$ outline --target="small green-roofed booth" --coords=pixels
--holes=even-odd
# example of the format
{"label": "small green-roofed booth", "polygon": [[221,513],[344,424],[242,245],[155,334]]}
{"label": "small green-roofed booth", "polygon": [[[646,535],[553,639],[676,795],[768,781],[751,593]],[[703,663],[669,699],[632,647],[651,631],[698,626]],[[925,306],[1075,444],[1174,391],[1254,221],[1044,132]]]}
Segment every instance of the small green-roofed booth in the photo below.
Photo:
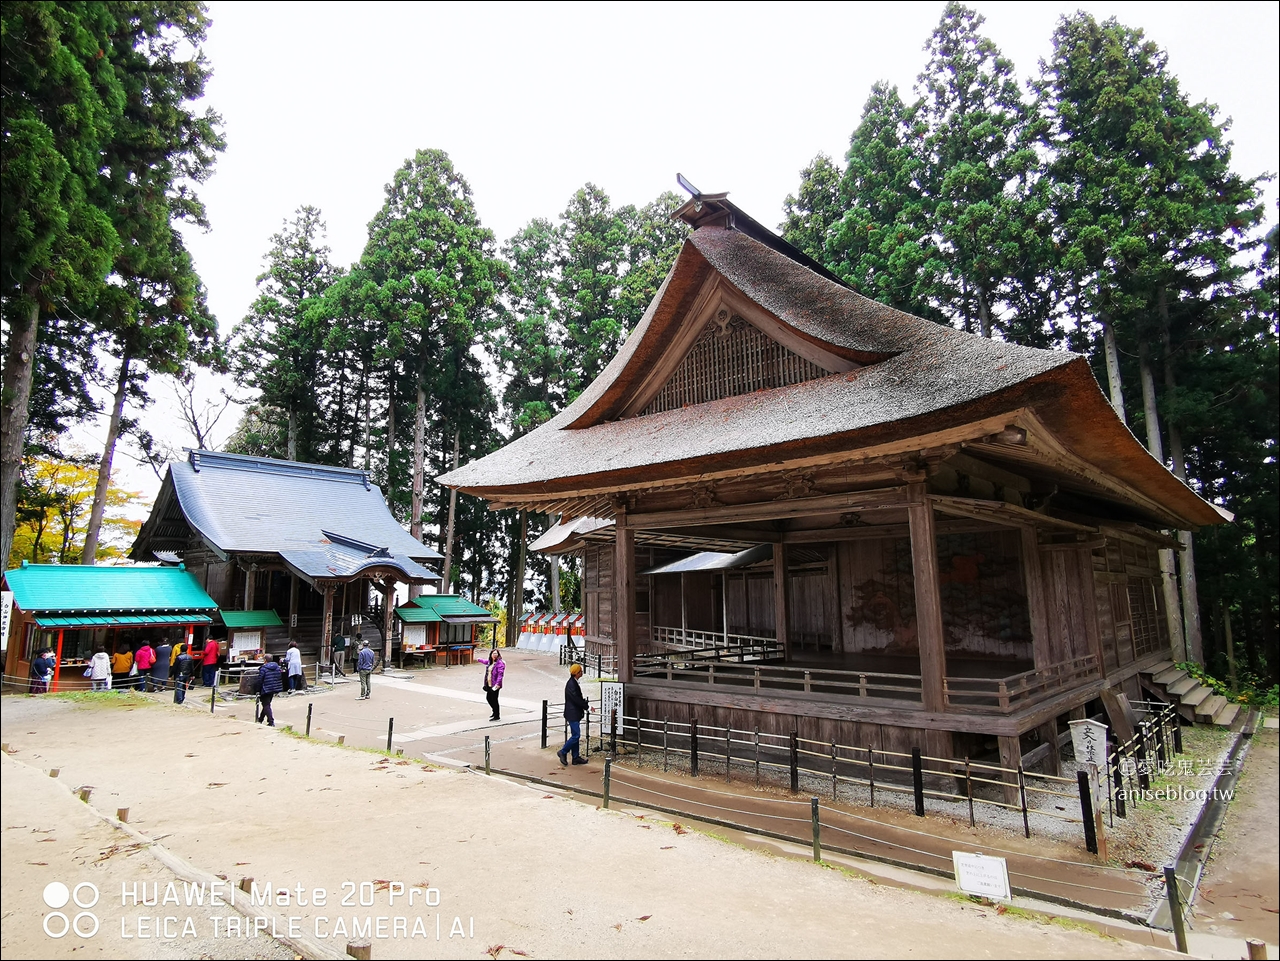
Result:
{"label": "small green-roofed booth", "polygon": [[34,656],[46,648],[53,651],[58,663],[51,690],[90,686],[83,673],[99,644],[110,653],[135,650],[145,641],[154,647],[162,642],[190,644],[196,629],[210,627],[217,615],[217,605],[185,567],[129,567],[35,564],[25,563],[4,573],[4,632],[7,640],[6,683],[25,685]]}
{"label": "small green-roofed booth", "polygon": [[474,649],[480,639],[481,625],[490,624],[491,638],[495,636],[498,619],[490,611],[454,594],[421,595],[409,603],[396,609],[396,615],[402,623],[402,657],[419,655],[439,663],[469,663]]}
{"label": "small green-roofed booth", "polygon": [[258,658],[265,649],[265,632],[268,627],[283,627],[283,622],[275,610],[263,610],[235,611],[222,610],[219,615],[227,629],[228,659]]}

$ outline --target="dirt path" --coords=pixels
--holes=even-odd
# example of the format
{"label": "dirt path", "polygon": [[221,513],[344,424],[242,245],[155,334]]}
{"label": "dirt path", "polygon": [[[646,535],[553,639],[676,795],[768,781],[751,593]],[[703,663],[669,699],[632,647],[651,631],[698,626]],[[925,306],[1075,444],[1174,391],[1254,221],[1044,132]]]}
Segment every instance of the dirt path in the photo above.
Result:
{"label": "dirt path", "polygon": [[1195,908],[1195,928],[1226,936],[1262,939],[1273,945],[1280,941],[1280,878],[1276,869],[1280,861],[1280,812],[1275,801],[1280,790],[1280,736],[1275,729],[1261,729],[1255,734],[1240,780],[1202,878]]}
{"label": "dirt path", "polygon": [[[50,881],[74,879],[123,837],[90,821],[68,787],[93,785],[93,803],[103,811],[130,806],[130,824],[195,867],[234,881],[246,875],[296,893],[274,911],[297,920],[300,931],[340,949],[356,926],[384,917],[388,937],[375,940],[375,957],[468,957],[525,952],[530,956],[793,957],[823,956],[1022,957],[1156,957],[1165,952],[942,897],[888,888],[848,874],[741,848],[649,818],[600,810],[523,785],[304,741],[239,720],[157,705],[137,707],[6,697],[1,726],[14,754],[3,759],[5,911],[2,949],[6,958],[84,955],[159,957],[215,956],[191,939],[111,942],[104,937],[51,940],[40,927],[48,909],[39,895]],[[191,915],[187,907],[121,905],[116,883],[153,880],[155,868],[142,854],[103,861],[102,930],[136,930],[141,915]],[[42,845],[31,832],[52,829],[61,841]],[[38,775],[52,766],[62,769],[57,782]],[[250,950],[238,941],[229,953],[242,956]],[[316,888],[326,893],[325,906],[314,904]],[[439,904],[422,904],[430,888]]]}

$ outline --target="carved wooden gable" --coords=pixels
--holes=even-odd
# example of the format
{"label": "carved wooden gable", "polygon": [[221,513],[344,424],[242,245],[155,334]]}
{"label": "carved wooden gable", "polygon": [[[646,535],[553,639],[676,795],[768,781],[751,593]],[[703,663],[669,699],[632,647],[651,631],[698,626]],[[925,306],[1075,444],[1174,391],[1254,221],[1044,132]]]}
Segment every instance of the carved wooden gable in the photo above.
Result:
{"label": "carved wooden gable", "polygon": [[832,372],[801,356],[767,335],[741,316],[722,306],[705,325],[686,355],[670,377],[639,415],[646,415],[766,389],[782,387],[826,376]]}

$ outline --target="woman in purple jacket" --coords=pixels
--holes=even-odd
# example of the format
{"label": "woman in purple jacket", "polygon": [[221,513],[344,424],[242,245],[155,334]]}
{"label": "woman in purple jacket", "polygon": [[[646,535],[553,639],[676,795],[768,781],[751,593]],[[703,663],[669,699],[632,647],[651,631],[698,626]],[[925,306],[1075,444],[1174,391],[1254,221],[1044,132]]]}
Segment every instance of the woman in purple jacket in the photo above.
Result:
{"label": "woman in purple jacket", "polygon": [[255,722],[260,723],[265,718],[269,726],[275,726],[271,705],[274,695],[282,691],[284,687],[284,680],[278,656],[272,654],[259,670],[260,686],[260,692],[259,696],[260,706]]}
{"label": "woman in purple jacket", "polygon": [[489,720],[494,721],[500,720],[499,695],[503,682],[505,667],[499,649],[493,648],[488,659],[480,659],[480,663],[487,664],[485,675],[484,688],[487,699],[492,711],[492,715]]}

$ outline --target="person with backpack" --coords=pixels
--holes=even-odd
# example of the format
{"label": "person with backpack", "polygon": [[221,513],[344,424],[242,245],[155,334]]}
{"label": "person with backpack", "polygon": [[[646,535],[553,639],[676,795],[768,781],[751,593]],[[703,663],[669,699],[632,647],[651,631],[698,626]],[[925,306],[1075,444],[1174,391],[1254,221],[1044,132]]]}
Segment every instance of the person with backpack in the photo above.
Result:
{"label": "person with backpack", "polygon": [[259,695],[259,708],[255,713],[255,722],[260,724],[265,717],[269,726],[274,727],[274,718],[271,705],[273,697],[284,689],[284,678],[277,654],[267,657],[266,663],[259,669],[260,688]]}
{"label": "person with backpack", "polygon": [[180,705],[184,703],[186,694],[191,682],[195,667],[195,662],[188,652],[187,644],[178,644],[173,665],[174,681],[174,703]]}

